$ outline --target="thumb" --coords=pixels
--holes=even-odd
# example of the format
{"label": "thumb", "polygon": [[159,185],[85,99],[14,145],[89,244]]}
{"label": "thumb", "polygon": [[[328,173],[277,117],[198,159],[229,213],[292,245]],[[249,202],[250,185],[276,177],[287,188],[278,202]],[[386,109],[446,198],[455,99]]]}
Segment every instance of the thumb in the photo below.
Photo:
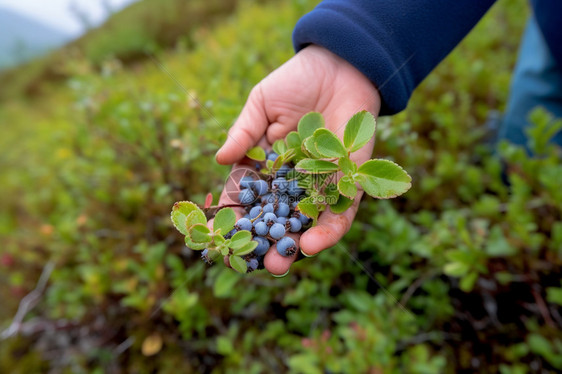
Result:
{"label": "thumb", "polygon": [[225,143],[219,150],[216,155],[216,159],[219,164],[232,164],[242,159],[248,150],[255,146],[263,136],[269,123],[266,113],[261,87],[258,83],[251,91],[247,101],[242,110],[239,117],[229,131],[227,139]]}

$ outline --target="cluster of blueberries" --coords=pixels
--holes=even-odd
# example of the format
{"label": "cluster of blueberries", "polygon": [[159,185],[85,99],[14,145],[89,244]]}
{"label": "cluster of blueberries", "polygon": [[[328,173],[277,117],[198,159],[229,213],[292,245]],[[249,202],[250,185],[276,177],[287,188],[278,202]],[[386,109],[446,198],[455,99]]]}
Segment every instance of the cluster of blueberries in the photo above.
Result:
{"label": "cluster of blueberries", "polygon": [[[297,204],[304,196],[305,190],[299,187],[296,179],[290,179],[296,175],[295,170],[288,165],[283,165],[275,174],[275,178],[269,181],[261,179],[255,179],[251,176],[242,177],[240,183],[239,202],[246,207],[247,214],[236,222],[234,229],[225,236],[226,240],[238,231],[243,230],[250,231],[258,244],[253,252],[245,256],[249,272],[262,268],[264,256],[273,244],[277,243],[276,248],[279,254],[286,257],[294,255],[297,249],[295,240],[285,234],[290,233],[297,233],[305,231],[311,220],[297,210]],[[273,160],[278,156],[272,151],[267,157]],[[206,249],[202,254],[203,259],[208,260]]]}

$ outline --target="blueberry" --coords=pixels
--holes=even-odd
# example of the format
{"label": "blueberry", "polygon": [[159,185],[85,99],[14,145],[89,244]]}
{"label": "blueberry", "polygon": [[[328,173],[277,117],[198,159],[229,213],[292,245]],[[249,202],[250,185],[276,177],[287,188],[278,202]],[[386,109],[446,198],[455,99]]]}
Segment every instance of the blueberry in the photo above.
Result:
{"label": "blueberry", "polygon": [[287,257],[294,255],[296,252],[296,246],[295,242],[292,238],[288,237],[282,237],[277,243],[277,249],[278,253],[282,256]]}
{"label": "blueberry", "polygon": [[240,183],[239,183],[242,188],[250,188],[252,181],[253,183],[253,178],[250,176],[245,176],[240,179]]}
{"label": "blueberry", "polygon": [[286,217],[288,216],[290,212],[290,208],[288,204],[284,203],[279,203],[277,210],[276,209],[275,214],[279,217]]}
{"label": "blueberry", "polygon": [[255,258],[253,258],[248,261],[247,262],[247,272],[251,272],[257,269],[259,265],[259,263],[257,259]]}
{"label": "blueberry", "polygon": [[258,246],[255,248],[254,253],[259,256],[263,256],[267,252],[270,247],[269,241],[265,238],[261,236],[256,236],[253,240],[257,242],[258,242]]}
{"label": "blueberry", "polygon": [[285,228],[282,224],[278,223],[276,223],[272,225],[269,231],[270,236],[275,239],[279,239],[283,237],[285,234]]}
{"label": "blueberry", "polygon": [[252,229],[253,225],[250,219],[246,218],[240,218],[236,223],[235,228],[238,230],[245,230],[249,231]]}
{"label": "blueberry", "polygon": [[309,218],[303,214],[301,213],[298,218],[301,222],[303,226],[309,223],[310,219],[311,218]]}
{"label": "blueberry", "polygon": [[272,181],[272,188],[282,192],[284,192],[286,191],[288,187],[288,183],[285,178],[281,177],[277,178]]}
{"label": "blueberry", "polygon": [[225,235],[224,236],[225,239],[229,239],[239,230],[234,229],[233,228],[230,232]]}
{"label": "blueberry", "polygon": [[297,196],[305,192],[304,189],[298,186],[298,182],[297,180],[293,180],[289,182],[288,187],[288,193],[293,196]]}
{"label": "blueberry", "polygon": [[272,224],[276,222],[277,218],[277,216],[273,213],[266,213],[264,216],[264,222],[267,224]]}
{"label": "blueberry", "polygon": [[273,203],[267,203],[263,208],[263,212],[266,213],[273,213],[274,211],[274,207]]}
{"label": "blueberry", "polygon": [[255,199],[256,198],[254,194],[251,190],[247,189],[244,189],[240,191],[239,196],[239,200],[241,204],[251,204]]}
{"label": "blueberry", "polygon": [[286,177],[290,170],[292,170],[288,165],[284,164],[278,169],[276,173],[276,177]]}
{"label": "blueberry", "polygon": [[250,219],[254,219],[259,216],[262,211],[262,210],[261,206],[256,206],[252,208],[249,213],[249,217]]}
{"label": "blueberry", "polygon": [[287,219],[286,217],[278,217],[277,219],[277,223],[279,223],[283,225],[284,226],[286,225]]}
{"label": "blueberry", "polygon": [[275,198],[273,194],[269,193],[267,194],[262,196],[261,198],[261,202],[264,203],[273,203],[275,202]]}
{"label": "blueberry", "polygon": [[290,226],[289,231],[294,233],[300,231],[302,227],[302,222],[297,218],[293,217],[289,219]]}
{"label": "blueberry", "polygon": [[212,262],[208,255],[209,255],[209,251],[208,249],[204,249],[201,253],[201,257],[205,263],[210,264]]}
{"label": "blueberry", "polygon": [[254,182],[251,187],[254,192],[255,192],[257,196],[261,196],[267,194],[269,187],[266,181],[260,179],[260,180]]}
{"label": "blueberry", "polygon": [[289,196],[285,194],[278,194],[277,197],[278,203],[290,204],[289,203]]}
{"label": "blueberry", "polygon": [[268,160],[275,161],[279,155],[276,152],[272,151],[268,154],[267,159]]}
{"label": "blueberry", "polygon": [[264,222],[263,221],[261,222],[257,222],[259,223],[255,224],[255,231],[257,235],[264,236],[268,234],[269,230],[269,229],[268,225]]}

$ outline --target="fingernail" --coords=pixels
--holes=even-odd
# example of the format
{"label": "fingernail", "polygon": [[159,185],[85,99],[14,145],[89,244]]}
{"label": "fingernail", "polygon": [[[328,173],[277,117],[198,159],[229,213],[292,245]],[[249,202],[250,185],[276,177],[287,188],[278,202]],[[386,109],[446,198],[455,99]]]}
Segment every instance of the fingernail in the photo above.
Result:
{"label": "fingernail", "polygon": [[301,254],[302,254],[306,257],[308,258],[315,257],[319,254],[318,253],[311,255],[309,255],[303,252],[302,249],[300,250]]}
{"label": "fingernail", "polygon": [[284,277],[289,274],[289,270],[287,270],[287,272],[281,275],[270,274],[274,277],[279,278],[280,278]]}

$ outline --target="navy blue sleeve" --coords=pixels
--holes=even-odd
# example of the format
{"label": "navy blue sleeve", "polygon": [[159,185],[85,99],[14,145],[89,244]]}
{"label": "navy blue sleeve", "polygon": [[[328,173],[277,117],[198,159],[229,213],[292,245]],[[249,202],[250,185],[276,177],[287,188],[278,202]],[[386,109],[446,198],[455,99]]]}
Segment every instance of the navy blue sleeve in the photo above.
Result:
{"label": "navy blue sleeve", "polygon": [[320,45],[348,61],[369,78],[379,90],[382,100],[381,115],[395,114],[405,108],[412,92],[431,71],[463,38],[493,4],[493,0],[324,0],[312,11],[299,20],[293,32],[293,42],[296,52],[311,44]]}

